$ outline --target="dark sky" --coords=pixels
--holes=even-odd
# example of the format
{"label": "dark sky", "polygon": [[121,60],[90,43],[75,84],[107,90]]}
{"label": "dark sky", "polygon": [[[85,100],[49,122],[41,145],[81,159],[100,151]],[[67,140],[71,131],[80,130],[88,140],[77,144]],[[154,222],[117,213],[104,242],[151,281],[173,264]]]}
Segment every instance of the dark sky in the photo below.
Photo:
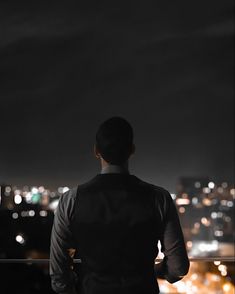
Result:
{"label": "dark sky", "polygon": [[118,6],[111,6],[110,2],[86,1],[82,4],[74,6],[66,1],[62,6],[59,2],[37,6],[31,3],[26,5],[21,2],[1,4],[0,69],[1,74],[0,99],[0,181],[15,185],[44,185],[51,187],[62,185],[72,186],[89,179],[99,171],[99,164],[93,156],[93,146],[95,133],[99,124],[110,116],[117,115],[125,117],[133,126],[135,133],[136,153],[130,163],[130,171],[145,180],[163,186],[173,191],[177,180],[181,176],[207,176],[217,181],[233,180],[234,167],[233,88],[233,20],[232,1],[188,1],[144,1],[140,3],[133,1],[118,2]]}

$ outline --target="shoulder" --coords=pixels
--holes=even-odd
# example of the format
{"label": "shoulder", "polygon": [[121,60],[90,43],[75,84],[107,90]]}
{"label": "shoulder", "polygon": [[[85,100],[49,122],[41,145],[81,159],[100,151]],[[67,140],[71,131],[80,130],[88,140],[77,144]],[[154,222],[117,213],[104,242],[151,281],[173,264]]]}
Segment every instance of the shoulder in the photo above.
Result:
{"label": "shoulder", "polygon": [[95,179],[95,177],[91,178],[93,179],[87,180],[89,181],[76,185],[78,186],[73,187],[66,192],[62,194],[62,196],[60,198],[63,203],[73,202],[75,201],[77,197],[79,192],[83,190],[85,190],[91,186]]}
{"label": "shoulder", "polygon": [[163,219],[167,213],[167,212],[173,204],[173,200],[169,191],[165,188],[161,186],[156,185],[142,180],[140,180],[142,185],[148,188],[152,196],[155,204],[155,207],[162,217]]}
{"label": "shoulder", "polygon": [[64,206],[65,208],[65,209],[72,205],[73,207],[78,197],[78,194],[83,191],[89,190],[89,187],[91,187],[94,181],[95,177],[92,178],[86,182],[80,184],[74,187],[73,187],[66,192],[62,194],[59,200],[59,204],[60,202],[61,206]]}
{"label": "shoulder", "polygon": [[139,179],[141,185],[147,189],[149,189],[155,196],[167,200],[165,201],[172,200],[172,198],[170,192],[165,188],[164,187],[153,184]]}
{"label": "shoulder", "polygon": [[151,191],[152,195],[153,195],[155,208],[158,213],[158,214],[163,222],[166,221],[167,218],[169,214],[170,211],[171,213],[173,206],[174,208],[174,203],[170,193],[167,189],[161,186],[155,185],[151,183],[145,182],[143,182],[143,185],[148,186],[148,187]]}
{"label": "shoulder", "polygon": [[56,213],[58,213],[67,216],[65,217],[70,217],[73,213],[75,202],[76,200],[77,188],[73,188],[64,193],[60,196],[58,205],[56,209]]}
{"label": "shoulder", "polygon": [[77,187],[74,187],[70,189],[61,195],[60,200],[60,202],[64,204],[75,200],[76,198],[77,191]]}

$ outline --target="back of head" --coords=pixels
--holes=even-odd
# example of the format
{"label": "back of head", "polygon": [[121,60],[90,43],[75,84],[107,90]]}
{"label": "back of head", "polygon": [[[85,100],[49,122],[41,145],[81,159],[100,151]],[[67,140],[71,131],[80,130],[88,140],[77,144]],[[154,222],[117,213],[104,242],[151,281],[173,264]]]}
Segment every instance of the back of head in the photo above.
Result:
{"label": "back of head", "polygon": [[112,117],[102,123],[99,128],[96,135],[96,147],[99,153],[100,153],[104,160],[111,164],[115,164],[119,165],[125,163],[128,159],[132,151],[133,139],[133,130],[131,126],[124,118],[118,117]]}

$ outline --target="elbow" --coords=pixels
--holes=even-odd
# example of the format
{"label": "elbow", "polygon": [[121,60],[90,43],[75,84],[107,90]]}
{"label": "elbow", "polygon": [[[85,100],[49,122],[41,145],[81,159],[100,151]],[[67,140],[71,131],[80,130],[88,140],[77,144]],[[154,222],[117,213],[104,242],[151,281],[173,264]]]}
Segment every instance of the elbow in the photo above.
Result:
{"label": "elbow", "polygon": [[65,287],[64,287],[60,284],[59,283],[52,280],[51,283],[51,287],[54,292],[59,293],[65,291]]}
{"label": "elbow", "polygon": [[168,274],[165,278],[168,282],[172,284],[182,279],[184,276],[180,276],[172,275]]}
{"label": "elbow", "polygon": [[62,293],[74,294],[75,292],[75,286],[77,282],[78,279],[76,273],[72,271],[69,273],[69,277],[68,275],[60,274],[53,274],[52,271],[50,275],[51,277],[51,289],[57,293],[64,294]]}
{"label": "elbow", "polygon": [[54,292],[59,293],[66,293],[68,289],[68,286],[66,282],[64,281],[63,276],[59,275],[51,275],[51,287]]}
{"label": "elbow", "polygon": [[178,275],[184,277],[182,276],[186,276],[187,275],[189,271],[190,265],[189,259],[187,259],[189,258],[185,259],[184,263],[178,271]]}
{"label": "elbow", "polygon": [[178,274],[174,273],[170,273],[165,276],[165,278],[168,282],[172,284],[184,278],[185,275],[186,277],[187,273],[188,272],[183,272],[185,273]]}
{"label": "elbow", "polygon": [[190,263],[188,259],[187,259],[184,264],[179,267],[180,268],[176,268],[173,270],[168,271],[168,274],[166,276],[166,280],[170,283],[174,283],[180,280],[185,276],[187,275],[190,267]]}

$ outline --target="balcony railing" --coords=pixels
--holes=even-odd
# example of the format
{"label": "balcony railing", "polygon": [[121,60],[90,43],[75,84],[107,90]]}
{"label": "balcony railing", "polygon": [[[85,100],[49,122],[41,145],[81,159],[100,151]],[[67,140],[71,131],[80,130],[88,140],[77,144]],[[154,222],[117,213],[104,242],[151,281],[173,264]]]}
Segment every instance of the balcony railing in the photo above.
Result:
{"label": "balcony railing", "polygon": [[[193,257],[189,258],[190,262],[192,263],[190,267],[191,272],[180,281],[170,285],[166,280],[158,280],[159,287],[162,294],[168,293],[191,294],[197,293],[204,294],[234,294],[235,292],[234,282],[235,260],[235,256],[215,256],[211,257]],[[5,274],[5,278],[1,280],[0,291],[1,294],[15,294],[19,289],[22,294],[34,293],[45,294],[43,293],[53,294],[54,293],[51,288],[48,268],[50,259],[31,259],[33,258],[21,259],[16,258],[14,259],[0,259],[0,265],[1,273]],[[42,280],[42,275],[37,276],[39,267],[36,265],[41,265],[40,270],[44,277]],[[37,280],[28,278],[33,271]],[[74,263],[82,263],[81,259],[74,259]],[[157,258],[155,263],[162,261],[162,259]],[[2,285],[3,281],[5,284],[5,289]],[[21,279],[17,278],[20,274]]]}
{"label": "balcony railing", "polygon": [[[235,256],[231,256],[225,257],[217,256],[219,257],[201,257],[189,258],[190,262],[212,262],[216,261],[225,262],[235,262]],[[50,259],[0,259],[0,263],[25,263],[36,264],[49,263]],[[74,263],[81,263],[81,259],[74,259]],[[156,259],[155,261],[156,263],[162,261],[162,259]]]}

